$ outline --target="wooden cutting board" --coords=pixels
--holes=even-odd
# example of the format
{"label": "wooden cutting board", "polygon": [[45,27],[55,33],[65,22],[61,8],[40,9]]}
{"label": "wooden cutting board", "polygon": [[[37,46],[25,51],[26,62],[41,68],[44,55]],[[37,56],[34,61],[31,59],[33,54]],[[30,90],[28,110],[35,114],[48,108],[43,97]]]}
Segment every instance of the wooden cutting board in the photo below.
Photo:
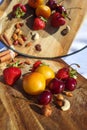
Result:
{"label": "wooden cutting board", "polygon": [[[22,88],[22,79],[20,79],[13,87],[7,86],[9,85],[4,84],[2,73],[2,69],[0,67],[0,129],[3,130],[8,130],[6,129],[13,130],[59,130],[57,129],[66,130],[86,130],[87,128],[87,109],[86,111],[87,103],[87,80],[80,75],[78,73],[78,83],[77,88],[73,93],[73,97],[69,98],[67,96],[67,98],[71,103],[71,107],[69,111],[65,112],[64,112],[59,109],[54,105],[52,106],[53,110],[53,112],[51,116],[47,118],[41,114],[41,110],[40,106],[37,105],[32,102],[35,98],[25,94]],[[42,34],[42,43],[45,39],[43,38],[46,37],[47,38],[45,42],[47,44],[49,40],[53,42],[53,41],[57,41],[57,46],[54,46],[54,50],[51,50],[52,54],[50,52],[49,56],[55,54],[55,49],[56,51],[56,55],[66,54],[69,49],[76,34],[80,26],[85,15],[86,10],[87,0],[82,1],[78,0],[77,1],[69,0],[65,0],[64,3],[65,7],[80,7],[83,9],[79,10],[73,10],[71,13],[71,21],[67,21],[71,29],[70,33],[64,37],[60,35],[61,30],[65,27],[62,27],[57,31],[54,30],[54,33],[52,28],[51,27],[50,31],[48,27],[48,32],[43,31],[39,31],[38,33]],[[17,3],[19,1],[18,0],[12,1],[14,0],[10,1],[9,0],[9,4],[3,3],[4,9],[6,8],[3,13],[3,10],[0,5],[0,11],[2,10],[0,21],[0,33],[2,33],[5,28],[8,24],[10,22],[12,26],[12,23],[17,20],[9,21],[7,15],[11,13],[13,5]],[[56,62],[54,61],[44,61],[51,66],[54,70],[55,71],[64,66],[66,64],[61,60]],[[43,46],[46,47],[44,52],[42,55],[46,53],[47,55],[48,53],[47,49],[48,50],[51,43],[49,43],[49,46]],[[26,67],[23,69],[23,73],[24,73],[28,72],[29,68],[30,67]],[[19,0],[21,3],[26,4],[28,0]],[[27,49],[21,48],[24,53],[26,52],[30,54],[31,53],[25,50]],[[32,51],[31,54],[36,55],[36,52]],[[32,63],[35,60],[31,60]],[[18,20],[21,21],[21,20],[22,19]],[[22,57],[21,60],[23,60]]]}
{"label": "wooden cutting board", "polygon": [[[77,90],[73,91],[73,97],[68,97],[64,96],[70,101],[71,105],[71,108],[67,111],[66,112],[62,111],[53,104],[52,105],[52,109],[53,111],[51,116],[49,117],[45,117],[45,116],[41,114],[41,107],[34,103],[34,102],[36,99],[36,97],[33,97],[28,95],[23,91],[22,86],[22,79],[20,79],[13,87],[7,86],[9,85],[4,84],[2,73],[1,72],[0,81],[0,123],[0,129],[3,130],[8,130],[6,129],[13,130],[36,130],[59,130],[57,129],[66,130],[64,129],[71,130],[86,130],[87,128],[87,105],[87,79],[83,78],[79,73],[78,76],[78,81],[77,79],[78,84],[76,89]],[[50,62],[45,61],[45,63],[48,63],[54,70],[55,71],[60,68],[66,65],[62,60],[56,62],[54,61],[48,61]],[[25,67],[23,71],[26,73],[29,69],[28,65],[27,67]]]}
{"label": "wooden cutting board", "polygon": [[6,9],[9,5],[11,1],[9,0],[4,0],[2,4],[0,6],[0,17],[1,17]]}
{"label": "wooden cutting board", "polygon": [[[33,12],[31,8],[27,5],[28,0],[18,0],[20,1],[14,0],[16,1],[11,1],[10,4],[7,4],[7,7],[4,13],[0,19],[0,33],[3,34],[5,32],[10,40],[11,34],[11,33],[16,22],[24,22],[25,24],[24,31],[28,38],[28,41],[31,42],[32,42],[32,46],[30,47],[25,48],[24,46],[20,46],[16,47],[15,48],[21,52],[22,49],[22,53],[25,53],[37,56],[45,56],[49,57],[58,56],[64,54],[66,54],[70,47],[75,36],[76,35],[79,28],[82,22],[85,15],[86,11],[87,0],[80,2],[80,0],[75,1],[71,0],[66,0],[64,1],[64,5],[66,9],[69,8],[78,7],[76,8],[80,7],[82,9],[72,9],[71,13],[70,14],[71,20],[66,19],[67,23],[70,27],[71,29],[69,33],[65,36],[63,36],[62,37],[61,32],[66,26],[66,25],[61,27],[58,29],[56,29],[51,26],[50,25],[50,20],[47,21],[49,21],[46,26],[45,30],[36,31],[38,32],[40,36],[39,40],[33,41],[31,41],[31,37],[30,32],[32,31],[33,17]],[[19,2],[23,4],[26,4],[28,7],[28,16],[26,16],[26,18],[29,17],[27,20],[27,21],[24,19],[15,19],[10,17],[11,15],[13,6]],[[34,49],[36,48],[34,48],[36,44],[41,44],[42,51],[39,52]],[[5,1],[4,6],[6,6]],[[1,7],[0,9],[1,11]]]}

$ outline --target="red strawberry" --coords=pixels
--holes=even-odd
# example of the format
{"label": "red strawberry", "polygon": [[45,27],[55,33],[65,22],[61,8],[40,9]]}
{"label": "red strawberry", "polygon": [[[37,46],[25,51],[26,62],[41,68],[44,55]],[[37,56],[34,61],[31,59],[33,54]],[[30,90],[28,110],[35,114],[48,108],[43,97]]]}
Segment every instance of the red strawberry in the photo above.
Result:
{"label": "red strawberry", "polygon": [[32,71],[36,71],[34,70],[41,65],[39,64],[42,64],[42,62],[38,60],[39,61],[37,61],[33,64]]}
{"label": "red strawberry", "polygon": [[5,69],[4,68],[3,75],[4,79],[7,85],[8,84],[9,85],[13,85],[20,77],[21,76],[21,72],[20,68],[16,67],[9,67]]}
{"label": "red strawberry", "polygon": [[34,68],[37,68],[41,63],[42,65],[42,62],[38,60],[39,61],[36,61],[33,65]]}
{"label": "red strawberry", "polygon": [[59,27],[65,24],[66,22],[66,21],[62,15],[58,12],[56,12],[52,15],[51,24],[52,26],[57,28],[58,27]]}
{"label": "red strawberry", "polygon": [[20,18],[20,17],[24,16],[27,10],[25,6],[26,5],[23,5],[19,3],[19,4],[14,5],[13,8],[13,13],[14,17]]}
{"label": "red strawberry", "polygon": [[42,17],[36,17],[34,20],[33,26],[33,30],[41,30],[45,28],[46,24],[46,20]]}
{"label": "red strawberry", "polygon": [[71,68],[72,65],[76,65],[77,67],[81,67],[77,64],[74,63],[66,67],[64,67],[57,71],[56,76],[56,78],[60,79],[65,80],[71,77],[75,79],[77,78],[77,71],[75,69]]}
{"label": "red strawberry", "polygon": [[69,68],[63,68],[59,70],[58,71],[56,75],[57,78],[60,79],[67,79],[69,76]]}

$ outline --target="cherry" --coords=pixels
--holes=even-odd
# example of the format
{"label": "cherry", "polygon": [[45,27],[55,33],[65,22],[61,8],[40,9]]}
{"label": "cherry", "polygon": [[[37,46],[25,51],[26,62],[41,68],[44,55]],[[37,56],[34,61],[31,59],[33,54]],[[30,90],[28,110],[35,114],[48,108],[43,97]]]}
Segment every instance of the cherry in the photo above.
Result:
{"label": "cherry", "polygon": [[59,27],[64,25],[66,22],[65,18],[58,12],[54,12],[51,18],[51,25],[56,28],[60,28]]}
{"label": "cherry", "polygon": [[53,94],[57,94],[63,92],[65,87],[65,85],[63,81],[57,79],[57,78],[53,78],[55,79],[52,79],[48,85],[48,87]]}
{"label": "cherry", "polygon": [[66,14],[66,10],[64,6],[60,5],[57,5],[56,10],[58,12],[61,14],[64,14],[62,13]]}
{"label": "cherry", "polygon": [[49,1],[45,4],[50,7],[51,10],[55,10],[57,6],[57,1],[55,0],[47,0]]}
{"label": "cherry", "polygon": [[[71,10],[74,9],[82,9],[78,7],[69,8],[65,9],[66,8],[62,5],[58,5],[57,3],[56,9],[55,9],[57,13],[58,11],[61,15],[62,13],[62,15],[64,18],[68,18],[70,21],[71,19],[69,16]],[[69,12],[68,13],[68,11],[69,11]]]}
{"label": "cherry", "polygon": [[39,95],[38,99],[38,103],[41,105],[46,105],[51,102],[52,98],[52,93],[49,91],[46,90],[44,91]]}
{"label": "cherry", "polygon": [[65,88],[70,91],[71,91],[75,90],[77,83],[76,79],[75,79],[71,77],[67,79],[65,84]]}

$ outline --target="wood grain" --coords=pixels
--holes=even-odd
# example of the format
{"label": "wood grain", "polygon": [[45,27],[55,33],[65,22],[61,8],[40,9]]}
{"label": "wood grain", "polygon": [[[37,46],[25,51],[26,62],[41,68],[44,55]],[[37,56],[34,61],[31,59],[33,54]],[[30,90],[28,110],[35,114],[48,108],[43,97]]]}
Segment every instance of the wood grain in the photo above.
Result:
{"label": "wood grain", "polygon": [[[0,81],[0,98],[3,103],[4,104],[0,107],[3,109],[3,105],[4,106],[6,110],[5,113],[7,114],[8,112],[8,116],[10,120],[10,123],[12,123],[8,126],[11,127],[11,130],[29,130],[27,129],[33,130],[34,127],[37,130],[41,129],[42,130],[43,130],[43,128],[36,117],[34,115],[32,111],[29,106],[29,103],[28,103],[23,100],[19,100],[13,97],[12,95],[18,96],[17,95],[22,98],[21,93],[20,93],[17,91],[11,88],[11,87],[1,83]],[[3,119],[2,115],[0,119],[2,119],[3,123],[2,127],[1,125],[2,130],[3,130],[4,125],[6,128],[6,124],[9,124],[8,120],[7,120],[5,125],[4,121],[4,118],[6,118],[5,116]]]}
{"label": "wood grain", "polygon": [[[70,101],[71,105],[71,107],[68,111],[64,112],[59,109],[59,108],[54,105],[56,104],[51,104],[52,108],[53,111],[51,116],[49,117],[48,118],[43,115],[42,116],[41,107],[35,103],[36,98],[32,96],[28,95],[23,91],[22,86],[22,82],[21,78],[13,87],[7,86],[9,85],[4,84],[3,78],[1,75],[0,82],[0,112],[3,112],[1,113],[0,114],[0,120],[2,120],[2,124],[1,126],[2,130],[4,130],[7,125],[9,129],[14,130],[35,130],[33,129],[40,130],[54,130],[52,129],[59,130],[57,129],[66,130],[64,129],[71,130],[78,130],[87,129],[87,124],[86,126],[87,118],[87,114],[86,110],[87,104],[87,80],[80,75],[78,73],[78,83],[77,87],[75,91],[73,91],[73,97],[64,97],[66,98]],[[56,62],[50,61],[48,62],[44,61],[47,63],[56,71],[58,69],[66,65],[66,64],[61,60]],[[29,66],[27,68],[26,66],[23,70],[24,73],[28,72]],[[21,59],[22,61],[22,58]],[[7,120],[4,120],[5,119]]]}
{"label": "wood grain", "polygon": [[6,9],[9,5],[11,1],[12,0],[4,0],[4,1],[0,6],[0,17],[1,17]]}

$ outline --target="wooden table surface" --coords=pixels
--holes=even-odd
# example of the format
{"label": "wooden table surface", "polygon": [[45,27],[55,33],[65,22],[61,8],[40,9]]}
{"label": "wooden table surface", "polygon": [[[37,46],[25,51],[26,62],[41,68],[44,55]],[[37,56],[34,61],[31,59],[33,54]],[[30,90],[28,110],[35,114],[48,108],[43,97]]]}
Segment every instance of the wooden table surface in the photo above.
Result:
{"label": "wooden table surface", "polygon": [[[78,75],[77,83],[77,88],[72,92],[73,96],[74,97],[69,97],[65,96],[65,98],[66,98],[70,101],[71,105],[70,109],[67,111],[62,111],[53,104],[52,105],[52,115],[49,117],[45,117],[45,116],[41,114],[41,106],[38,105],[34,103],[34,100],[37,98],[28,95],[23,91],[22,84],[22,79],[21,79],[12,87],[5,84],[3,80],[3,76],[1,72],[0,81],[0,123],[0,128],[1,130],[5,130],[9,129],[10,130],[35,130],[33,129],[40,130],[54,130],[52,129],[59,130],[57,129],[66,130],[64,129],[71,130],[86,130],[87,128],[87,86],[87,79],[86,79],[79,74]],[[54,70],[55,71],[60,68],[66,65],[65,64],[62,60],[61,60],[56,62],[54,61],[48,61],[50,62],[45,61],[45,63],[49,64]],[[29,65],[28,67],[26,66],[23,71],[26,73],[29,69]]]}
{"label": "wooden table surface", "polygon": [[[78,73],[78,78],[77,80],[78,84],[76,89],[77,90],[73,91],[73,97],[66,98],[71,102],[71,107],[68,111],[64,112],[59,109],[53,104],[52,103],[53,112],[51,116],[47,118],[41,114],[41,110],[40,106],[37,105],[33,103],[32,104],[33,98],[25,93],[22,88],[22,79],[19,80],[13,87],[9,86],[4,83],[3,76],[2,72],[3,70],[0,65],[0,129],[3,130],[35,130],[61,130],[86,130],[87,128],[87,80],[79,74]],[[77,32],[77,31],[81,24],[85,13],[87,2],[86,0],[85,0],[81,2],[80,0],[74,1],[70,0],[66,0],[65,4],[66,8],[68,6],[70,7],[75,6],[79,6],[83,8],[82,10],[78,10],[76,14],[74,9],[74,11],[72,11],[72,19],[69,23],[69,24],[71,28],[71,32],[65,37],[61,37],[59,31],[52,35],[52,38],[50,34],[48,37],[48,40],[50,36],[54,41],[54,38],[57,38],[56,35],[60,36],[59,38],[58,36],[58,47],[61,48],[60,51],[63,50],[63,54],[66,54]],[[60,68],[66,65],[62,60],[57,60],[59,61],[44,61],[51,66],[54,70],[55,71]],[[1,18],[0,21],[1,21],[6,18],[6,12],[8,12],[9,13],[14,2],[12,1],[5,12],[3,14],[0,14]],[[29,66],[25,66],[27,67],[23,68],[23,73],[24,73],[28,72],[29,68]],[[22,3],[26,3],[27,2],[26,0],[22,0]],[[25,59],[23,58],[18,57],[18,59],[20,59],[22,61]],[[0,7],[0,11],[1,10],[1,8],[3,13],[3,8]],[[30,59],[31,63],[35,61]],[[1,65],[4,66],[5,62]],[[17,3],[17,0],[15,0],[15,3]],[[4,6],[6,7],[6,5],[4,2]],[[23,48],[24,52],[26,51]],[[48,34],[49,33],[45,34],[48,35]],[[60,54],[60,52],[57,53]],[[33,54],[35,53],[34,51]]]}

